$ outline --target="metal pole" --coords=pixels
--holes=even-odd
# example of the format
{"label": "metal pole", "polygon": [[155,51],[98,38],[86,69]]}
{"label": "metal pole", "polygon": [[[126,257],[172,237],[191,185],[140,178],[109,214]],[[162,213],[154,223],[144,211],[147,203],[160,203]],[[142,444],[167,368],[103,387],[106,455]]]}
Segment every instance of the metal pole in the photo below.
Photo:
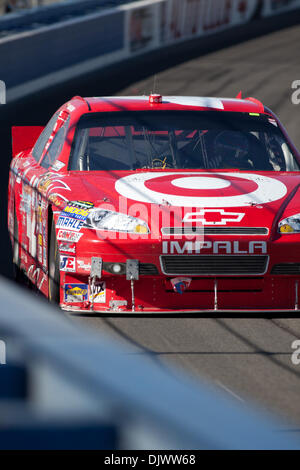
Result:
{"label": "metal pole", "polygon": [[217,290],[217,279],[215,279],[214,282],[214,310],[217,311],[218,309],[218,305]]}
{"label": "metal pole", "polygon": [[135,280],[131,279],[131,285],[132,301],[132,312],[136,311],[135,310],[135,302],[134,287],[134,281]]}

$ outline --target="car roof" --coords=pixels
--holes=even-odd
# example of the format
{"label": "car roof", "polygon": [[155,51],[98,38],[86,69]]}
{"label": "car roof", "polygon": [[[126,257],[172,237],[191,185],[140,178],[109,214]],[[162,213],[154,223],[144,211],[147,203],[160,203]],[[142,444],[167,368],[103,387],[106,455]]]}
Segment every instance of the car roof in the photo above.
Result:
{"label": "car roof", "polygon": [[84,104],[84,112],[101,112],[124,111],[165,111],[184,110],[189,111],[198,110],[254,113],[264,113],[265,111],[263,104],[254,98],[241,99],[208,97],[174,96],[162,96],[160,103],[150,103],[151,96],[159,96],[161,95],[151,95],[149,96],[123,96],[101,97],[92,97],[84,98],[76,96],[63,106],[69,110],[81,108]]}

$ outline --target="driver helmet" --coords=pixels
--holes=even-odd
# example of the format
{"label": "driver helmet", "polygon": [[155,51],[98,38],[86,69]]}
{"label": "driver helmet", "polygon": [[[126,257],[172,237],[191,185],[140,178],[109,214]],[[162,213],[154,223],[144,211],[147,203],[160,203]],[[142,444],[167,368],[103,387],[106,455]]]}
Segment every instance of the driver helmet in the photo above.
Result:
{"label": "driver helmet", "polygon": [[222,131],[216,136],[214,144],[214,151],[215,155],[221,163],[229,164],[233,166],[238,165],[242,161],[247,163],[247,158],[249,150],[249,146],[248,142],[247,137],[240,132],[236,131]]}

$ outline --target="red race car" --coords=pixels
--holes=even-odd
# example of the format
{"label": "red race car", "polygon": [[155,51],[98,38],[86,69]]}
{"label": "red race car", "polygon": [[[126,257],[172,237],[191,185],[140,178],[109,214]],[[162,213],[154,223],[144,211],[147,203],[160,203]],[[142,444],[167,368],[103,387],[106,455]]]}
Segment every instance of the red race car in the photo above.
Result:
{"label": "red race car", "polygon": [[47,297],[69,311],[125,312],[283,311],[298,310],[298,290],[300,275],[300,156],[277,117],[255,98],[222,99],[203,97],[166,97],[152,95],[145,97],[73,98],[59,109],[45,127],[13,127],[13,157],[10,168],[8,210],[8,224],[13,250],[13,262],[18,280],[25,278]]}

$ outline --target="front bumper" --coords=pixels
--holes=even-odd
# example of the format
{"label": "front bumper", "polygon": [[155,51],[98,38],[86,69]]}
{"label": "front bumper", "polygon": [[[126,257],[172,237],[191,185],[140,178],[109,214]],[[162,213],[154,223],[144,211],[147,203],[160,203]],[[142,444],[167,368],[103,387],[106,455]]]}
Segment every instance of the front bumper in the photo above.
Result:
{"label": "front bumper", "polygon": [[[61,272],[61,307],[66,310],[88,312],[92,311],[105,313],[114,312],[129,313],[133,311],[140,313],[176,313],[184,312],[188,313],[231,312],[251,312],[268,311],[272,312],[287,311],[298,312],[298,305],[300,274],[300,235],[293,238],[279,237],[276,241],[268,242],[266,255],[268,259],[265,270],[261,274],[218,275],[214,274],[196,275],[186,273],[182,275],[191,278],[191,282],[187,289],[181,294],[174,291],[171,281],[176,275],[164,274],[160,260],[162,252],[160,243],[149,245],[149,241],[142,248],[144,243],[121,246],[108,252],[106,244],[97,245],[97,248],[87,254],[86,249],[76,252],[76,272]],[[131,282],[127,280],[125,274],[115,275],[104,270],[101,277],[102,289],[96,301],[91,302],[91,292],[89,281],[91,257],[102,257],[104,263],[126,263],[126,259],[138,259],[142,266],[150,265],[154,267],[154,271],[150,269],[149,274],[141,274],[138,281],[134,281],[134,302]],[[86,289],[86,293],[77,299],[66,296],[66,286],[75,287],[80,285],[81,291]],[[220,254],[226,265],[227,255]],[[245,249],[247,244],[246,239],[240,249]],[[81,251],[85,256],[79,255]],[[291,270],[291,266],[297,267]]]}
{"label": "front bumper", "polygon": [[[288,276],[265,276],[260,278],[193,278],[189,288],[181,294],[174,291],[169,278],[160,276],[152,277],[145,276],[134,282],[135,312],[195,311],[258,310],[298,310],[298,294],[300,277]],[[123,276],[105,276],[101,279],[103,295],[98,301],[94,302],[92,310],[101,312],[118,311],[131,312],[133,307],[131,285]],[[71,275],[69,272],[67,276],[63,276],[61,290],[61,307],[70,310],[91,311],[91,303],[89,291],[86,300],[66,302],[65,293],[65,285],[86,285],[86,289],[89,290],[88,280],[86,276]]]}

